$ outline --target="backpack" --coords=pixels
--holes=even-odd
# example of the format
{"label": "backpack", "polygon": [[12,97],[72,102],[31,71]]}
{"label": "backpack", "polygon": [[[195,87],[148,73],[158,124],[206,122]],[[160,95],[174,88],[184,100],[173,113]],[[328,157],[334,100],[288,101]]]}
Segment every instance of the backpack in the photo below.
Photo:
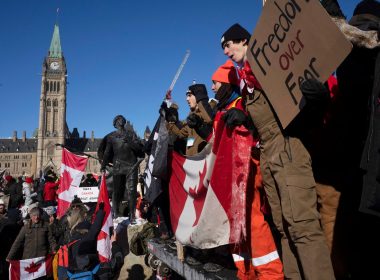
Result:
{"label": "backpack", "polygon": [[79,272],[75,273],[71,273],[68,271],[67,270],[67,274],[70,280],[91,280],[95,279],[94,276],[98,271],[100,267],[100,264],[97,264],[91,271]]}
{"label": "backpack", "polygon": [[70,243],[64,245],[60,247],[57,253],[58,257],[58,265],[67,268],[69,265],[68,259],[69,259],[68,253],[69,247],[70,247],[78,241],[79,240],[75,240],[71,242],[68,242]]}
{"label": "backpack", "polygon": [[155,224],[149,222],[144,224],[141,230],[141,231],[135,233],[132,237],[130,243],[130,251],[137,256],[144,255],[148,253],[147,245],[147,241],[158,236],[157,228]]}

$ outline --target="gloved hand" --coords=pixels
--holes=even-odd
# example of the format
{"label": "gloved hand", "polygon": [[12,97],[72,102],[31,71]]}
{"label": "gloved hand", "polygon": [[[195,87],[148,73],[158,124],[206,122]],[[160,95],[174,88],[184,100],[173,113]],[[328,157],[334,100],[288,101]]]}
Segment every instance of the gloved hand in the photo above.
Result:
{"label": "gloved hand", "polygon": [[176,123],[178,120],[179,119],[178,114],[178,110],[176,108],[172,107],[168,108],[165,112],[165,119],[167,122],[171,122]]}
{"label": "gloved hand", "polygon": [[100,202],[99,204],[99,208],[100,210],[104,210],[104,202]]}
{"label": "gloved hand", "polygon": [[159,110],[159,114],[164,117],[165,117],[166,112],[168,108],[167,109],[167,104],[164,100],[161,105]]}
{"label": "gloved hand", "polygon": [[106,168],[105,164],[102,164],[100,169],[101,173],[105,173],[106,172]]}
{"label": "gloved hand", "polygon": [[194,129],[199,136],[203,139],[208,141],[209,137],[213,130],[212,124],[210,122],[209,124],[204,122],[202,122],[201,125],[195,127]]}
{"label": "gloved hand", "polygon": [[203,119],[199,116],[193,113],[191,114],[187,117],[187,123],[189,127],[194,129],[195,128],[201,126],[203,123]]}
{"label": "gloved hand", "polygon": [[230,108],[222,117],[222,118],[228,128],[232,129],[237,126],[244,125],[246,125],[247,121],[247,116],[242,110],[235,108]]}
{"label": "gloved hand", "polygon": [[306,100],[306,103],[323,103],[327,102],[330,98],[330,94],[329,90],[324,84],[319,81],[315,79],[308,79],[310,80],[306,80],[301,84],[300,88],[302,93]]}

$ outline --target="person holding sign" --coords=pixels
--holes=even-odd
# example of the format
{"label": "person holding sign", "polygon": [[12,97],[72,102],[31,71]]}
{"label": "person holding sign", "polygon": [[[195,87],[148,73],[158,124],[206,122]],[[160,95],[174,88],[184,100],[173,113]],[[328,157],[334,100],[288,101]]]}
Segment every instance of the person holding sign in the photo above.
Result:
{"label": "person holding sign", "polygon": [[[260,165],[263,179],[263,183],[271,209],[274,223],[281,235],[282,255],[285,279],[319,279],[324,280],[335,279],[333,270],[325,237],[320,224],[320,217],[316,206],[317,202],[315,183],[312,170],[310,156],[300,139],[283,130],[278,118],[265,93],[253,73],[247,59],[248,42],[251,36],[249,32],[238,24],[234,24],[223,33],[221,40],[221,45],[226,55],[239,65],[238,70],[240,78],[240,87],[245,109],[251,118],[259,135],[260,143]],[[316,94],[324,88],[317,80],[306,82],[304,86],[309,94]]]}

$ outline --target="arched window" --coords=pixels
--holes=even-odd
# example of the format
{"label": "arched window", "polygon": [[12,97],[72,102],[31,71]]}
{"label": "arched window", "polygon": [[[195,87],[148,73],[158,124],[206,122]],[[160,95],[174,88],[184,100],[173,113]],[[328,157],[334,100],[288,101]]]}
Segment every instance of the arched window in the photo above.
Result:
{"label": "arched window", "polygon": [[54,99],[53,102],[53,107],[57,107],[58,106],[58,102],[57,99]]}
{"label": "arched window", "polygon": [[49,99],[48,98],[46,103],[49,108],[51,105],[51,100]]}
{"label": "arched window", "polygon": [[57,82],[57,92],[61,91],[60,90],[60,82]]}

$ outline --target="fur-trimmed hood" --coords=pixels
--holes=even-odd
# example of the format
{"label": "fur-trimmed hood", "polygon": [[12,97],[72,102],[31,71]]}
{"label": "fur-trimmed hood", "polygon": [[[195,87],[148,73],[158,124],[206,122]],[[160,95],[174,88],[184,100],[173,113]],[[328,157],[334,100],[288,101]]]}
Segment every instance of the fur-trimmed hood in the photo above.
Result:
{"label": "fur-trimmed hood", "polygon": [[361,47],[371,49],[378,47],[380,47],[380,41],[378,37],[378,32],[373,30],[367,31],[362,30],[348,23],[345,19],[332,17],[332,19],[337,25],[341,31],[350,42],[354,45],[358,47]]}

